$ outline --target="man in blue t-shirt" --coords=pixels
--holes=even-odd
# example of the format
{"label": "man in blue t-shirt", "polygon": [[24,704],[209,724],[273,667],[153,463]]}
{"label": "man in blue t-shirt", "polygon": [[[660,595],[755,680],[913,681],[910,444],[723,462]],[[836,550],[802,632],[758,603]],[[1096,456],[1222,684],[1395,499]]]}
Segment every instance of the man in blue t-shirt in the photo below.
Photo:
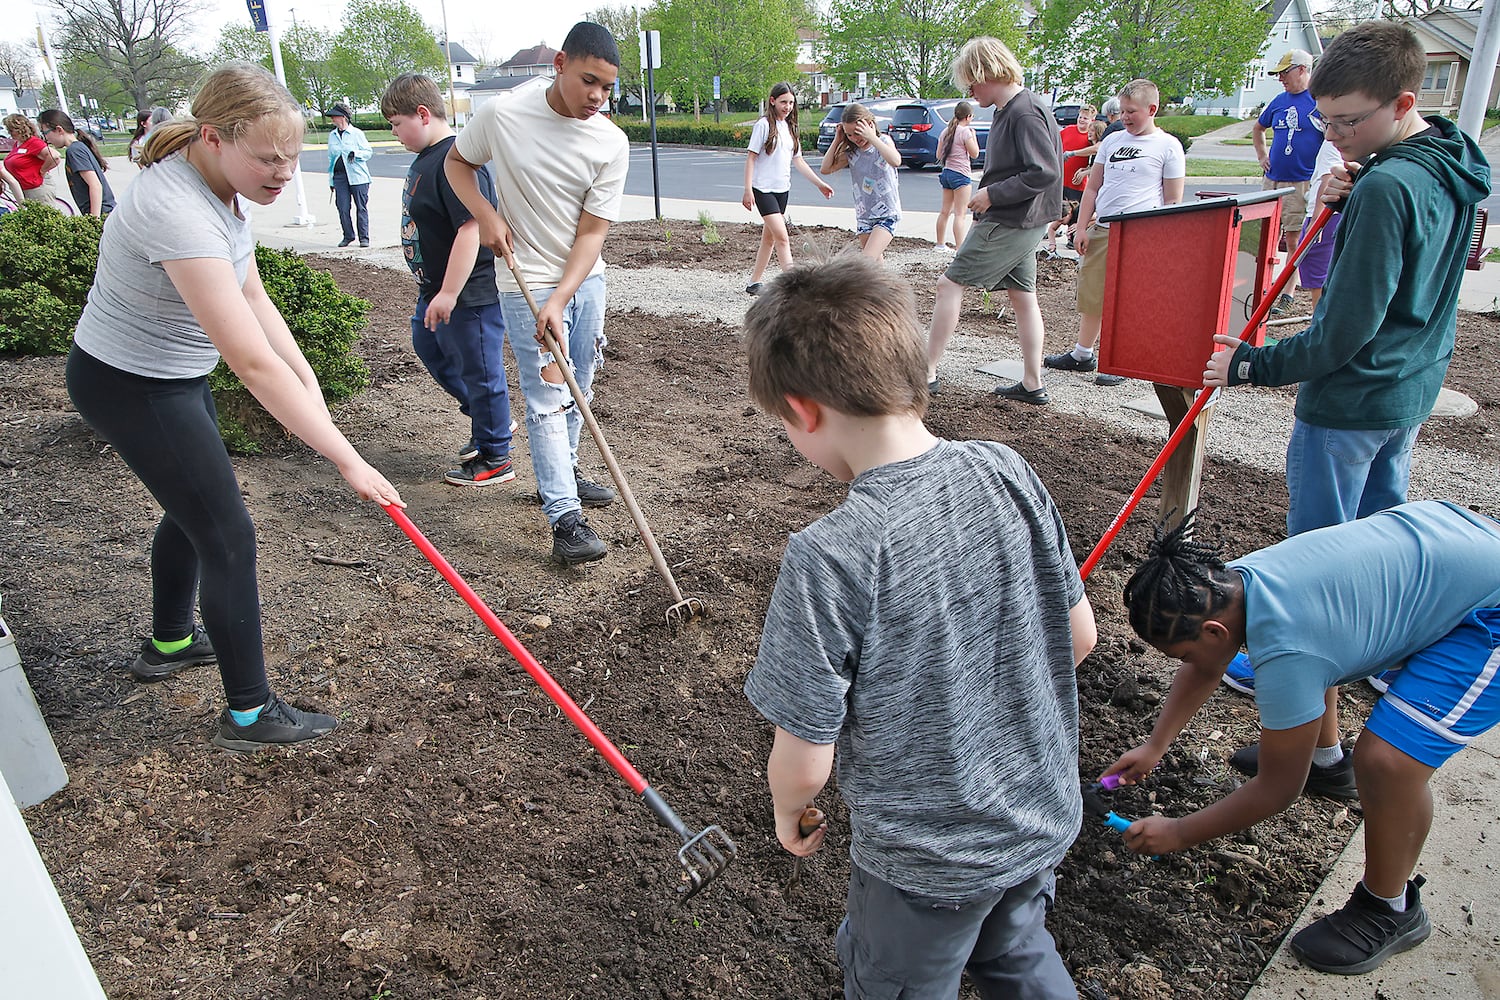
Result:
{"label": "man in blue t-shirt", "polygon": [[[512,421],[503,357],[504,323],[496,283],[494,253],[480,244],[478,224],[449,185],[444,168],[445,156],[455,141],[436,82],[422,74],[404,74],[391,83],[381,101],[381,111],[404,146],[416,155],[403,186],[401,232],[404,257],[418,284],[418,298],[411,322],[414,350],[437,382],[460,403],[460,411],[470,418],[471,438],[459,452],[460,467],[446,472],[445,481],[458,486],[485,487],[515,480],[511,459]],[[488,169],[477,172],[482,194],[493,205],[497,197]]]}
{"label": "man in blue t-shirt", "polygon": [[1317,747],[1327,689],[1388,671],[1389,687],[1369,717],[1353,751],[1353,769],[1366,824],[1364,877],[1345,906],[1300,931],[1291,941],[1292,951],[1311,968],[1340,975],[1370,972],[1391,955],[1419,945],[1432,931],[1418,892],[1426,879],[1412,876],[1432,821],[1431,775],[1451,756],[1500,721],[1500,523],[1454,504],[1432,501],[1400,505],[1357,520],[1302,533],[1227,564],[1211,546],[1191,538],[1191,515],[1176,529],[1160,532],[1123,593],[1133,629],[1156,649],[1182,662],[1152,734],[1144,745],[1125,752],[1105,773],[1133,784],[1157,767],[1173,740],[1213,692],[1231,658],[1244,646],[1255,669],[1254,692],[1262,729],[1257,774],[1219,802],[1182,817],[1152,816],[1135,822],[1124,833],[1125,845],[1141,854],[1166,854],[1241,830],[1283,811],[1299,794],[1323,750]]}
{"label": "man in blue t-shirt", "polygon": [[[1290,188],[1294,191],[1283,199],[1281,209],[1282,233],[1298,233],[1308,210],[1308,189],[1324,134],[1313,126],[1311,118],[1317,104],[1309,90],[1312,62],[1311,54],[1298,48],[1286,52],[1269,74],[1278,77],[1286,92],[1270,100],[1252,128],[1252,136],[1260,166],[1265,177],[1263,189]],[[1292,305],[1292,295],[1284,293],[1273,308],[1273,315],[1285,314]],[[1267,144],[1266,130],[1271,130],[1271,143]],[[1295,275],[1290,288],[1295,291]]]}

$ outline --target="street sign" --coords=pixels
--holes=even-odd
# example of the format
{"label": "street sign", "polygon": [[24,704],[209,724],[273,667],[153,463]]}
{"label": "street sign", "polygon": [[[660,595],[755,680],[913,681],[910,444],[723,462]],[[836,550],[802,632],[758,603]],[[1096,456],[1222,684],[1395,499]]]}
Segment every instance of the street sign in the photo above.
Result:
{"label": "street sign", "polygon": [[641,69],[658,69],[662,68],[660,45],[660,32],[654,30],[639,32],[640,48]]}
{"label": "street sign", "polygon": [[721,78],[718,74],[713,77],[713,91],[712,95],[714,100],[719,100],[721,96]]}
{"label": "street sign", "polygon": [[248,9],[254,30],[258,33],[268,32],[269,28],[266,11],[262,0],[246,0]]}
{"label": "street sign", "polygon": [[857,85],[860,90],[863,91],[867,88],[867,72],[860,72],[858,75]]}

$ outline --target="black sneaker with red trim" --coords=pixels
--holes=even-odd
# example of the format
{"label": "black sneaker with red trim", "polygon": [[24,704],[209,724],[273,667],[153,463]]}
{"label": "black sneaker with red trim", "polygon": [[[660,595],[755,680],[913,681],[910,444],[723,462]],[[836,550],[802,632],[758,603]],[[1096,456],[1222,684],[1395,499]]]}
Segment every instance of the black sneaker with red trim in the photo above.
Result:
{"label": "black sneaker with red trim", "polygon": [[448,471],[444,477],[445,482],[458,486],[484,487],[514,481],[516,477],[509,456],[491,457],[480,455],[463,463],[461,468]]}

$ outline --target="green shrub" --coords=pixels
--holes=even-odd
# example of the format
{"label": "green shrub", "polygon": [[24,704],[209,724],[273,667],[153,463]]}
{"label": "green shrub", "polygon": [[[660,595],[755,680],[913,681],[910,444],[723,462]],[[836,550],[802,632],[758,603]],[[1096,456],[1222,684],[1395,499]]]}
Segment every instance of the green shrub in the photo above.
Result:
{"label": "green shrub", "polygon": [[66,353],[94,277],[102,220],[91,216],[67,216],[47,204],[27,201],[18,210],[0,217],[0,324],[0,351],[39,355]]}
{"label": "green shrub", "polygon": [[[745,149],[755,123],[742,124],[715,123],[709,118],[701,122],[661,121],[657,122],[657,141],[663,143]],[[615,118],[616,122],[632,142],[644,143],[650,141],[650,127],[648,122]],[[816,150],[817,122],[821,120],[821,114],[810,129],[805,121],[800,128],[803,152]]]}
{"label": "green shrub", "polygon": [[[363,361],[350,350],[365,326],[370,302],[340,291],[330,274],[314,269],[296,252],[256,245],[257,266],[269,297],[277,306],[318,380],[329,405],[354,397],[369,386],[369,370]],[[286,437],[286,431],[265,411],[222,360],[209,377],[219,414],[221,436],[233,452],[257,453],[265,441]]]}
{"label": "green shrub", "polygon": [[[93,282],[103,221],[89,216],[66,216],[47,205],[29,202],[0,220],[0,351],[37,355],[66,353]],[[297,254],[256,245],[256,261],[265,286],[322,386],[324,396],[330,404],[345,400],[368,388],[369,372],[363,361],[349,351],[365,324],[371,303],[340,291],[330,275],[314,269]],[[259,452],[262,443],[286,434],[259,405],[222,361],[209,377],[220,415],[221,434],[232,451]]]}

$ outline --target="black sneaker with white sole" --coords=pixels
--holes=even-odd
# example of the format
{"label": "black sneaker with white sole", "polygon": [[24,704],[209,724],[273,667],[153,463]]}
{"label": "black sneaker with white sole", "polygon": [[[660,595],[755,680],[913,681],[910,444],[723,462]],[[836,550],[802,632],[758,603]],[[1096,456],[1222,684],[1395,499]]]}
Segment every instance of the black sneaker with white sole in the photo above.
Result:
{"label": "black sneaker with white sole", "polygon": [[460,463],[466,462],[478,456],[480,452],[477,444],[472,437],[457,453],[457,458]]}
{"label": "black sneaker with white sole", "polygon": [[1342,975],[1358,975],[1372,971],[1393,955],[1412,949],[1431,935],[1431,923],[1420,899],[1420,889],[1426,879],[1419,875],[1405,886],[1405,911],[1397,913],[1383,900],[1374,895],[1360,882],[1345,905],[1299,931],[1291,940],[1290,949],[1304,964],[1321,972]]}
{"label": "black sneaker with white sole", "polygon": [[580,513],[571,511],[561,516],[553,526],[554,542],[552,552],[552,559],[566,565],[574,565],[601,559],[606,555],[607,550],[605,545]]}
{"label": "black sneaker with white sole", "polygon": [[481,455],[463,463],[460,469],[448,471],[444,477],[445,482],[454,485],[476,487],[484,487],[514,481],[516,476],[509,456],[490,458]]}
{"label": "black sneaker with white sole", "polygon": [[339,724],[332,716],[295,709],[273,693],[256,721],[246,726],[236,725],[228,707],[221,712],[212,742],[220,748],[240,752],[253,752],[267,747],[291,744],[320,738],[335,730]]}
{"label": "black sneaker with white sole", "polygon": [[171,654],[160,653],[150,639],[144,641],[140,653],[130,667],[131,674],[140,681],[159,681],[191,665],[215,662],[216,654],[208,637],[201,627],[195,627],[192,636],[192,642],[188,647]]}

